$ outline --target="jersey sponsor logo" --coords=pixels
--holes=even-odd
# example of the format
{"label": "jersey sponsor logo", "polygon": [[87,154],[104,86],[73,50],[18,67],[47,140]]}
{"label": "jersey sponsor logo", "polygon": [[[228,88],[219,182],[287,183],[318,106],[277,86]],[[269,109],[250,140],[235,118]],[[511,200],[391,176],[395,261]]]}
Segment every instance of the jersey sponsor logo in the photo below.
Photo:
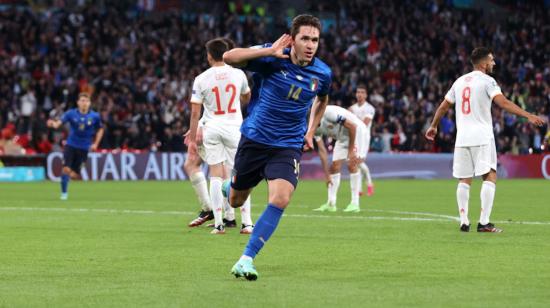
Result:
{"label": "jersey sponsor logo", "polygon": [[310,90],[312,91],[316,91],[318,87],[319,81],[320,80],[316,78],[312,78],[310,84]]}

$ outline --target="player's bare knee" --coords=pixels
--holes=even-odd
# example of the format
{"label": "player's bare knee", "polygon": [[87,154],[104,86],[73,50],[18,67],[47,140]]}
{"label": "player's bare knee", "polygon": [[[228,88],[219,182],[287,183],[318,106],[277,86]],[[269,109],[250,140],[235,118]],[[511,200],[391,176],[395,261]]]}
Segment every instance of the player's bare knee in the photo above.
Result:
{"label": "player's bare knee", "polygon": [[284,195],[280,194],[282,195],[277,195],[270,197],[269,203],[274,205],[280,208],[286,208],[290,201],[290,196],[288,195]]}
{"label": "player's bare knee", "polygon": [[244,203],[246,201],[247,197],[244,198],[238,194],[232,194],[230,198],[229,203],[233,208],[237,208],[241,207]]}

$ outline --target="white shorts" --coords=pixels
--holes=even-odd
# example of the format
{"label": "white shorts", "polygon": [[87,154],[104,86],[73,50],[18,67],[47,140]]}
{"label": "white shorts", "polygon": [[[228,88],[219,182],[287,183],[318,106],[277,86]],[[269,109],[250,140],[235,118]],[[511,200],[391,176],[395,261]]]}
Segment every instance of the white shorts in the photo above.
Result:
{"label": "white shorts", "polygon": [[497,169],[497,159],[496,148],[494,139],[491,139],[489,144],[479,146],[463,147],[455,147],[453,162],[453,176],[456,178],[469,178],[486,174],[492,169],[496,171]]}
{"label": "white shorts", "polygon": [[[366,158],[369,148],[370,139],[366,130],[362,127],[358,127],[356,134],[355,150],[358,157],[363,160]],[[343,140],[338,140],[336,141],[333,153],[333,161],[346,160],[348,157],[349,140],[347,138]]]}
{"label": "white shorts", "polygon": [[203,127],[203,136],[204,156],[203,160],[209,165],[213,165],[225,162],[233,167],[234,163],[234,159],[241,135],[239,126],[207,125]]}

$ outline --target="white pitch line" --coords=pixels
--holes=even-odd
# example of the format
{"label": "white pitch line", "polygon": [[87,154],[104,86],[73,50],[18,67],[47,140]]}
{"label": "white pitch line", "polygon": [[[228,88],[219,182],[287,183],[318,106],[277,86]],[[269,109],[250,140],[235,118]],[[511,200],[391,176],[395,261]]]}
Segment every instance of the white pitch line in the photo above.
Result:
{"label": "white pitch line", "polygon": [[[294,218],[312,218],[327,219],[362,220],[383,220],[406,221],[418,221],[443,222],[456,221],[456,217],[431,213],[417,212],[406,212],[391,210],[379,210],[371,209],[366,211],[378,212],[382,212],[402,214],[431,216],[435,218],[409,217],[374,216],[349,216],[326,214],[328,215],[294,214],[284,214],[285,217]],[[127,214],[150,215],[173,215],[177,216],[188,215],[196,215],[196,212],[184,211],[168,211],[138,210],[100,209],[76,208],[46,208],[24,207],[0,207],[0,211],[52,212],[72,212],[87,213],[85,212],[98,213]],[[550,225],[550,222],[544,221],[495,221],[495,223],[508,224],[543,225]]]}

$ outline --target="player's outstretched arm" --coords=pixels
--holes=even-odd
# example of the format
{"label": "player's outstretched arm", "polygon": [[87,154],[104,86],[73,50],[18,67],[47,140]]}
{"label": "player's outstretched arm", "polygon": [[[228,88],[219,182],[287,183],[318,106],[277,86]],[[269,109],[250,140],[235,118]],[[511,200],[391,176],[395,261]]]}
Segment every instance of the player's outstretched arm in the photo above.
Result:
{"label": "player's outstretched arm", "polygon": [[96,151],[102,138],[104,134],[104,128],[102,127],[98,129],[95,136],[93,144],[91,146],[91,151]]}
{"label": "player's outstretched arm", "polygon": [[289,46],[292,41],[291,36],[287,34],[283,34],[277,41],[273,43],[271,47],[265,48],[235,48],[228,51],[223,54],[223,60],[225,63],[234,67],[242,67],[246,66],[249,60],[253,60],[258,58],[267,57],[288,58],[289,56],[284,53],[284,49]]}
{"label": "player's outstretched arm", "polygon": [[444,99],[436,111],[430,127],[426,132],[425,135],[426,139],[432,141],[434,140],[436,135],[437,135],[438,126],[441,119],[447,112],[450,108],[452,104],[448,101]]}
{"label": "player's outstretched arm", "polygon": [[545,120],[538,116],[532,114],[524,110],[509,100],[502,94],[497,94],[492,100],[501,108],[510,113],[527,118],[529,122],[535,125],[540,126],[544,125]]}
{"label": "player's outstretched arm", "polygon": [[309,124],[308,129],[304,137],[306,143],[305,145],[305,149],[313,149],[313,137],[327,106],[328,102],[328,95],[324,96],[317,96],[311,108]]}

